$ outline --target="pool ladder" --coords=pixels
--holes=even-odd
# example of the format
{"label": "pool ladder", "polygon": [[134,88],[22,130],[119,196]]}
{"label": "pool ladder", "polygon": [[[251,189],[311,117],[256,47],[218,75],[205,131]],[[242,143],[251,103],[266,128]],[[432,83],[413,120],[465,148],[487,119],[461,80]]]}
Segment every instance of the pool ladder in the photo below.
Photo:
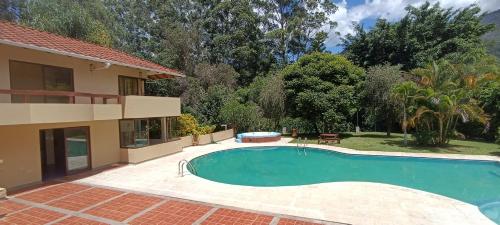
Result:
{"label": "pool ladder", "polygon": [[[302,149],[302,151],[306,157],[307,155],[306,149],[307,145],[307,140],[308,140],[306,136],[304,139],[304,143],[303,141],[302,146],[300,142],[301,142],[301,139],[302,138],[298,137],[297,144],[297,153],[300,154]],[[300,147],[301,146],[303,147]]]}
{"label": "pool ladder", "polygon": [[195,168],[190,162],[185,159],[184,159],[180,161],[179,160],[178,167],[178,176],[179,174],[182,178],[184,175],[184,167],[189,170],[190,168],[192,172],[192,174],[197,175],[197,172]]}

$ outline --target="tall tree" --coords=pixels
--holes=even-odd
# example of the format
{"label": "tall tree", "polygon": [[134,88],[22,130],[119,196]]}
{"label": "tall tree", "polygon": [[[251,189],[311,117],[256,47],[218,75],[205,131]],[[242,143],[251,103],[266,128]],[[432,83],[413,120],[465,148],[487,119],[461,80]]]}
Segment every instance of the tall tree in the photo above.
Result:
{"label": "tall tree", "polygon": [[337,6],[328,0],[271,0],[261,2],[261,11],[266,19],[264,28],[266,32],[266,36],[273,48],[274,53],[278,59],[281,65],[287,65],[290,59],[297,59],[307,52],[317,34],[324,35],[323,33],[317,33],[325,27],[329,29],[337,24],[328,17],[337,11]]}
{"label": "tall tree", "polygon": [[106,14],[106,10],[102,2],[97,0],[85,1],[46,0],[44,1],[28,1],[19,8],[19,19],[20,23],[42,30],[86,41],[105,46],[112,46],[113,42],[112,29],[115,25],[113,20],[107,18],[113,18]]}
{"label": "tall tree", "polygon": [[477,5],[455,10],[451,8],[447,9],[440,7],[439,3],[432,5],[427,2],[419,7],[408,6],[406,15],[398,22],[390,23],[380,18],[373,29],[366,33],[361,26],[357,26],[355,35],[347,35],[343,40],[346,55],[357,64],[366,68],[371,66],[388,62],[394,65],[401,64],[404,70],[408,70],[426,65],[432,61],[445,57],[453,57],[474,50],[480,50],[484,55],[485,49],[480,37],[494,28],[493,24],[485,25],[479,23],[483,17],[480,13],[480,9]]}
{"label": "tall tree", "polygon": [[314,53],[301,57],[297,62],[286,67],[282,71],[286,96],[287,113],[294,117],[299,117],[314,123],[316,127],[316,132],[325,131],[345,131],[351,126],[350,121],[351,117],[358,109],[358,96],[356,92],[363,77],[364,72],[361,68],[354,65],[344,57],[325,53]]}
{"label": "tall tree", "polygon": [[264,33],[260,28],[262,24],[262,19],[254,9],[257,5],[256,0],[232,0],[230,1],[212,1],[213,4],[208,11],[203,23],[207,51],[210,63],[224,63],[233,66],[236,71],[240,74],[239,83],[243,85],[250,83],[257,73],[266,73],[270,63],[269,56],[266,46],[262,41]]}
{"label": "tall tree", "polygon": [[18,15],[20,7],[24,4],[24,0],[0,0],[0,20],[15,21],[20,16]]}
{"label": "tall tree", "polygon": [[368,68],[363,87],[362,95],[364,99],[365,105],[373,115],[374,118],[383,118],[386,125],[387,136],[390,136],[392,125],[396,116],[397,103],[391,95],[393,87],[402,81],[402,77],[401,66],[391,66],[387,64],[383,65],[379,65]]}

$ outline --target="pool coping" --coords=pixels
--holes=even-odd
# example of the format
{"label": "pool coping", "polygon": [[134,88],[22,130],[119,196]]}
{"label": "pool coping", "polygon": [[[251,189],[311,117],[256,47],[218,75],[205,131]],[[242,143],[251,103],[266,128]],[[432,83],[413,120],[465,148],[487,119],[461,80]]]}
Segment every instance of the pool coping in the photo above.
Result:
{"label": "pool coping", "polygon": [[[331,182],[308,185],[272,187],[252,187],[220,183],[191,175],[180,177],[170,174],[176,172],[176,168],[172,168],[181,159],[189,160],[213,152],[240,147],[248,147],[297,146],[288,142],[290,138],[283,138],[280,142],[270,143],[236,143],[231,139],[214,144],[186,148],[183,152],[141,164],[121,168],[78,181],[84,183],[114,187],[150,193],[248,209],[316,219],[356,224],[409,224],[460,224],[460,222],[468,224],[495,224],[482,214],[477,206],[455,199],[433,193],[405,187],[387,184],[370,182]],[[497,157],[466,155],[458,155],[426,153],[372,152],[354,150],[335,146],[308,144],[307,147],[329,150],[347,154],[431,158],[467,160],[475,160],[500,161]],[[142,183],[124,178],[135,171],[145,174]],[[396,208],[388,212],[373,204],[375,203]],[[373,198],[367,202],[363,201],[367,194]],[[143,171],[153,169],[162,169],[162,172],[154,171]],[[365,216],[372,216],[370,220],[366,220]],[[311,193],[311,191],[319,192],[323,194]],[[333,203],[324,200],[330,200],[337,201]],[[120,172],[116,170],[131,170]],[[349,208],[343,208],[342,204]]]}

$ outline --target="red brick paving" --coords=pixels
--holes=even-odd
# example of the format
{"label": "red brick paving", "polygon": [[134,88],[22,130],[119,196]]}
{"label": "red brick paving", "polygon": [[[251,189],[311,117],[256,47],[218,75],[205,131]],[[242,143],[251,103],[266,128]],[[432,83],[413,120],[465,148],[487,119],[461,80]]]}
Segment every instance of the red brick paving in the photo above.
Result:
{"label": "red brick paving", "polygon": [[40,225],[45,224],[49,222],[54,221],[64,216],[64,214],[44,209],[38,208],[32,208],[15,213],[7,215],[6,217],[0,220],[0,224],[7,224],[14,225],[12,224],[27,225]]}
{"label": "red brick paving", "polygon": [[171,200],[141,216],[133,220],[130,224],[137,225],[147,225],[151,224],[162,225],[187,225],[191,224],[200,218],[208,212],[211,208],[211,207],[199,204]]}
{"label": "red brick paving", "polygon": [[42,189],[31,192],[17,196],[17,198],[34,202],[40,203],[44,203],[53,200],[57,198],[66,196],[92,187],[78,184],[68,183],[63,183],[65,184],[60,184],[52,186]]}
{"label": "red brick paving", "polygon": [[29,206],[7,200],[0,200],[0,217],[7,216],[5,215],[10,214],[26,208]]}
{"label": "red brick paving", "polygon": [[[133,225],[187,225],[206,217],[208,212],[214,208],[207,204],[173,200],[168,200],[164,203],[148,211],[139,217],[137,214],[161,202],[165,198],[130,193],[124,194],[125,192],[103,188],[94,187],[72,183],[63,183],[16,195],[9,200],[0,200],[0,225],[10,225],[14,224],[25,225],[33,225],[44,224],[58,220],[57,225],[104,225],[104,223],[85,218],[78,217],[73,214],[67,215],[68,211],[77,212],[87,208],[91,208],[83,213],[97,217],[122,222],[134,216],[138,216],[129,223]],[[201,222],[205,225],[269,225],[275,216],[224,208],[219,208],[208,217]],[[287,218],[280,218],[277,225],[317,225],[320,224]],[[16,198],[53,207],[48,209],[40,206],[27,203],[16,203]],[[63,208],[67,211],[56,211]]]}
{"label": "red brick paving", "polygon": [[269,225],[273,218],[273,216],[263,215],[254,213],[235,210],[222,208],[215,212],[202,223],[208,225]]}
{"label": "red brick paving", "polygon": [[64,198],[48,204],[48,205],[56,207],[75,211],[79,211],[83,209],[104,201],[124,193],[124,192],[112,190],[101,188],[92,188],[70,196],[64,197]]}
{"label": "red brick paving", "polygon": [[278,223],[278,225],[321,225],[321,223],[316,223],[303,221],[291,219],[285,218],[281,218]]}
{"label": "red brick paving", "polygon": [[106,225],[108,224],[104,223],[87,219],[73,216],[73,217],[68,218],[54,224],[57,225]]}
{"label": "red brick paving", "polygon": [[132,216],[162,201],[162,199],[160,198],[135,194],[127,194],[125,195],[86,211],[85,213],[100,217],[111,219],[117,221],[123,221]]}

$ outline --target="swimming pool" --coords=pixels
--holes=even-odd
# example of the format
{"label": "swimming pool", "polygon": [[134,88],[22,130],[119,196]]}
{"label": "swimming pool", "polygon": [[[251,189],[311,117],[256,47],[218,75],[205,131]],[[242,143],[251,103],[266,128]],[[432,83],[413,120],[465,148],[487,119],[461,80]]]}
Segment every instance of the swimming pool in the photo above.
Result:
{"label": "swimming pool", "polygon": [[217,182],[240,185],[265,187],[303,185],[328,182],[357,181],[376,182],[402,186],[430,192],[457,199],[480,207],[483,213],[500,225],[500,170],[500,163],[491,161],[452,160],[444,159],[384,156],[354,155],[314,148],[300,148],[284,146],[279,147],[247,147],[215,152],[195,158],[191,162],[197,171],[197,175],[203,178]]}

